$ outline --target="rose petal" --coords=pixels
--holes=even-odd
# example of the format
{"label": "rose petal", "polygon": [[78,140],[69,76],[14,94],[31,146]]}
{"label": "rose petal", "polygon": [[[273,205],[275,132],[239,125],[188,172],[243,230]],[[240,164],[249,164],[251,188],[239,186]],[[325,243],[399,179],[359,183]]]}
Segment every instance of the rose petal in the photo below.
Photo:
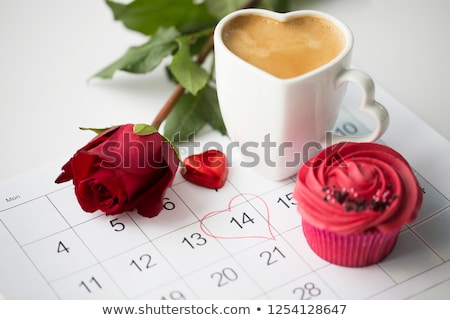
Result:
{"label": "rose petal", "polygon": [[111,128],[98,135],[82,148],[78,150],[72,158],[62,167],[63,171],[56,180],[57,184],[72,179],[75,187],[75,193],[82,209],[87,212],[102,211],[109,215],[137,209],[139,213],[145,216],[155,216],[161,211],[164,194],[173,181],[178,168],[179,161],[176,153],[171,144],[167,141],[157,132],[146,135],[138,135],[133,132],[134,124],[125,125]]}

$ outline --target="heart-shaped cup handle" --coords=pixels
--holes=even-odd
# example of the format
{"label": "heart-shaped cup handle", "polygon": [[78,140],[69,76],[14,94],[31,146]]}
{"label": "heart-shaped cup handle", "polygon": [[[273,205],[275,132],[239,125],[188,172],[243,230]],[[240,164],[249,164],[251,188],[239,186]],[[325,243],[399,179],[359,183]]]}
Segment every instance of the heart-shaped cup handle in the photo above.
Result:
{"label": "heart-shaped cup handle", "polygon": [[332,143],[345,142],[372,142],[378,139],[386,130],[389,124],[389,114],[385,107],[375,100],[375,85],[371,77],[363,71],[356,69],[345,69],[339,76],[336,83],[337,88],[347,82],[352,82],[358,85],[361,89],[363,93],[362,101],[360,105],[359,110],[372,116],[376,122],[376,126],[373,132],[365,135],[357,136],[344,136],[332,133]]}

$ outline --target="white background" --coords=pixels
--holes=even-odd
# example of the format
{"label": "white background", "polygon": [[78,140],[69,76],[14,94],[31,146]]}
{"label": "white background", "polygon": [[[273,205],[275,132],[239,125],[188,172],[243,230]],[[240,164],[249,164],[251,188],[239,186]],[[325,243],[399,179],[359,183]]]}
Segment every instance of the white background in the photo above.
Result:
{"label": "white background", "polygon": [[[141,76],[120,73],[111,81],[93,80],[86,82],[90,76],[122,55],[129,46],[142,44],[145,37],[126,29],[118,22],[114,21],[110,10],[102,0],[82,0],[72,1],[50,0],[16,0],[0,2],[0,38],[1,48],[0,71],[0,134],[1,138],[0,180],[37,167],[56,158],[66,158],[93,137],[92,133],[79,131],[78,127],[101,127],[130,122],[150,122],[171,93],[173,85],[168,82],[162,68],[154,73]],[[373,76],[374,80],[449,140],[450,136],[450,92],[448,76],[450,72],[450,39],[446,33],[450,28],[450,2],[446,0],[296,0],[296,7],[306,9],[319,9],[334,15],[342,20],[353,30],[355,37],[354,64]],[[411,143],[404,132],[405,143]]]}

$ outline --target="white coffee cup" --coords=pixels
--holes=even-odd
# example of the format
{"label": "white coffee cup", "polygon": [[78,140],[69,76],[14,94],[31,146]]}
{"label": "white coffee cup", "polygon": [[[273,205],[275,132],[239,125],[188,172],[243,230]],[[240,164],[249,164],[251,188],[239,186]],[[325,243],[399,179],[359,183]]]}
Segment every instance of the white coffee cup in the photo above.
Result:
{"label": "white coffee cup", "polygon": [[[319,11],[304,10],[282,13],[259,9],[243,9],[228,14],[217,24],[214,35],[216,83],[220,109],[230,138],[239,145],[243,154],[252,157],[249,163],[261,174],[272,180],[281,180],[294,175],[304,161],[304,156],[298,156],[305,151],[305,145],[320,144],[323,148],[330,140],[334,143],[343,141],[372,142],[379,138],[386,130],[389,122],[389,115],[386,109],[374,99],[375,86],[371,77],[362,71],[350,68],[353,43],[352,31],[343,23],[334,17]],[[278,77],[259,68],[237,56],[224,44],[223,37],[224,28],[231,20],[248,15],[255,15],[282,21],[304,16],[312,16],[326,19],[340,30],[345,40],[343,48],[334,59],[306,73],[286,79]],[[372,116],[376,123],[375,129],[369,134],[361,136],[341,136],[330,132],[335,124],[347,86],[347,82],[354,82],[362,89],[363,97],[359,110]]]}

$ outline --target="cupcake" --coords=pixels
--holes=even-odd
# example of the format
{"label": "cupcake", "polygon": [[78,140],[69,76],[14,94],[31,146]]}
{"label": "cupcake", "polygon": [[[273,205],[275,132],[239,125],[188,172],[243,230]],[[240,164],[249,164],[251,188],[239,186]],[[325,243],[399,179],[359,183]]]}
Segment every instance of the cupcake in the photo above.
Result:
{"label": "cupcake", "polygon": [[375,143],[365,143],[343,142],[331,146],[323,150],[304,164],[298,172],[296,185],[294,191],[294,197],[298,203],[297,209],[302,218],[302,228],[308,244],[317,255],[330,263],[350,267],[362,267],[377,263],[390,254],[395,245],[402,226],[415,220],[422,204],[423,192],[406,159],[396,151],[386,146]]}

